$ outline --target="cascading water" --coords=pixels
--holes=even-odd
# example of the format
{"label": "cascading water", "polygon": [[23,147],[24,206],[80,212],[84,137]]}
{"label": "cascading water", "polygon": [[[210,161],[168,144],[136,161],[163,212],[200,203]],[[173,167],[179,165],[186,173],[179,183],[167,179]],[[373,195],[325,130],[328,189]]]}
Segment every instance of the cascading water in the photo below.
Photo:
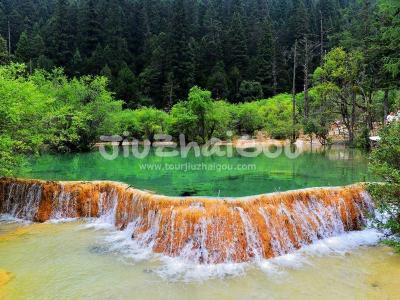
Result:
{"label": "cascading water", "polygon": [[13,182],[8,185],[6,191],[0,192],[1,198],[0,198],[2,210],[1,211],[8,214],[20,219],[33,220],[38,209],[41,198],[41,194],[42,188],[39,183],[25,184],[24,182]]}
{"label": "cascading water", "polygon": [[101,222],[112,225],[128,234],[138,246],[172,257],[179,257],[191,262],[207,264],[260,260],[286,254],[324,238],[335,236],[348,231],[361,229],[365,222],[366,214],[373,211],[372,201],[361,184],[338,188],[317,188],[240,198],[165,197],[137,190],[124,184],[109,182],[49,182],[34,180],[23,180],[2,178],[0,182],[0,213],[10,214],[18,218],[39,222],[43,222],[52,219],[97,217]]}

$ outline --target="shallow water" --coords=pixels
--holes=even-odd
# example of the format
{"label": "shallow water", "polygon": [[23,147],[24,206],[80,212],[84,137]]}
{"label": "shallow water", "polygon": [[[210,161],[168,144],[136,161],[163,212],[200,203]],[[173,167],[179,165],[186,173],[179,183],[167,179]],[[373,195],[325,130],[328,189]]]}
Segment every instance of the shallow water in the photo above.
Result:
{"label": "shallow water", "polygon": [[190,152],[187,158],[176,157],[164,158],[157,157],[152,151],[144,160],[131,156],[125,158],[122,154],[112,161],[104,159],[99,152],[58,155],[45,155],[32,160],[18,175],[22,177],[52,180],[108,180],[124,182],[137,188],[150,190],[160,194],[175,196],[181,195],[214,196],[244,196],[311,187],[348,185],[356,182],[372,180],[371,176],[368,172],[368,162],[366,154],[360,151],[339,147],[328,149],[305,150],[295,159],[290,159],[283,152],[277,158],[268,158],[263,155],[253,158],[244,157],[236,154],[232,158],[215,156],[209,157],[195,157],[194,152]]}
{"label": "shallow water", "polygon": [[400,256],[393,253],[390,248],[376,245],[380,235],[372,229],[359,232],[352,232],[343,236],[323,240],[292,254],[251,264],[231,264],[208,266],[190,265],[177,260],[155,256],[143,249],[135,249],[130,240],[124,237],[124,232],[116,232],[97,221],[49,224],[32,224],[0,223],[0,278],[8,271],[9,279],[0,288],[0,299],[117,299],[323,299],[397,299],[400,294]]}

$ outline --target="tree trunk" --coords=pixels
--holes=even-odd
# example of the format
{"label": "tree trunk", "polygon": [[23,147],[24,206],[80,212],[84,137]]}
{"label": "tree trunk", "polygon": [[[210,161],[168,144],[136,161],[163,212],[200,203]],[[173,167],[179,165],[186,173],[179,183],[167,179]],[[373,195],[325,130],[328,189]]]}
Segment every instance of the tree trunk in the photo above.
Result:
{"label": "tree trunk", "polygon": [[272,61],[272,71],[273,83],[273,87],[272,92],[274,96],[277,94],[277,69],[276,54],[274,53]]}
{"label": "tree trunk", "polygon": [[10,25],[10,21],[8,21],[8,48],[9,60],[11,56],[11,32]]}
{"label": "tree trunk", "polygon": [[272,92],[274,96],[277,94],[277,87],[278,83],[277,76],[277,59],[276,38],[274,37],[272,48],[273,49],[272,60],[272,75],[273,83]]}
{"label": "tree trunk", "polygon": [[294,53],[293,72],[292,91],[292,127],[293,125],[292,131],[293,129],[292,136],[292,142],[293,144],[296,140],[296,131],[295,127],[296,123],[296,78],[297,58],[297,39],[295,42],[294,49]]}
{"label": "tree trunk", "polygon": [[168,105],[170,110],[172,107],[172,102],[173,90],[174,86],[173,85],[173,81],[171,81],[170,89],[169,94],[169,103]]}
{"label": "tree trunk", "polygon": [[323,65],[324,51],[324,38],[323,23],[323,19],[322,12],[321,10],[319,11],[320,15],[320,60],[321,66]]}
{"label": "tree trunk", "polygon": [[308,119],[309,111],[309,98],[308,94],[309,82],[309,45],[308,40],[309,39],[305,38],[305,54],[304,63],[303,68],[304,66],[304,119],[306,120]]}
{"label": "tree trunk", "polygon": [[383,124],[385,127],[386,123],[386,118],[389,113],[389,91],[387,90],[386,89],[384,93],[383,106]]}
{"label": "tree trunk", "polygon": [[352,106],[350,122],[350,126],[348,127],[349,135],[349,144],[352,145],[353,145],[354,141],[354,131],[356,120],[356,96],[355,92],[352,92]]}
{"label": "tree trunk", "polygon": [[200,134],[204,144],[206,143],[206,135],[205,124],[206,126],[205,121],[205,117],[203,114],[200,119],[201,126],[200,130]]}

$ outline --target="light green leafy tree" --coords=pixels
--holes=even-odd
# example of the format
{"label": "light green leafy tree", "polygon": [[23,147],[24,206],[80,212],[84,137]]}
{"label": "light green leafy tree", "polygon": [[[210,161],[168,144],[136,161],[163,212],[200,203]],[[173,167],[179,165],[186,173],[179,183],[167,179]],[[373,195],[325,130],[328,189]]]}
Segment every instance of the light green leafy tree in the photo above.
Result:
{"label": "light green leafy tree", "polygon": [[237,133],[242,134],[253,134],[256,130],[260,130],[263,128],[264,124],[263,114],[262,113],[257,102],[251,102],[247,103],[237,104],[233,109],[234,121],[235,129]]}
{"label": "light green leafy tree", "polygon": [[[293,131],[293,128],[291,120],[292,116],[292,109],[291,96],[288,94],[281,94],[269,99],[263,100],[259,102],[261,113],[262,111],[264,122],[264,128],[271,137],[281,139],[285,139],[290,137]],[[295,130],[299,131],[301,127],[296,127]]]}
{"label": "light green leafy tree", "polygon": [[23,161],[23,156],[30,154],[38,154],[43,142],[50,136],[46,127],[46,115],[48,110],[54,103],[54,99],[44,94],[26,75],[25,65],[17,64],[0,67],[0,175],[13,175]]}
{"label": "light green leafy tree", "polygon": [[362,81],[362,69],[363,57],[361,53],[357,51],[347,52],[341,48],[335,48],[328,53],[324,58],[324,62],[322,66],[317,68],[314,73],[314,80],[317,90],[321,93],[320,98],[325,101],[324,105],[332,107],[332,112],[341,117],[342,122],[347,127],[349,143],[353,145],[357,119],[357,95],[361,89],[360,85]]}
{"label": "light green leafy tree", "polygon": [[154,141],[154,135],[159,134],[165,133],[167,122],[168,115],[164,111],[158,110],[154,108],[141,108],[134,111],[134,117],[136,120],[138,131],[142,138],[148,139],[152,144]]}

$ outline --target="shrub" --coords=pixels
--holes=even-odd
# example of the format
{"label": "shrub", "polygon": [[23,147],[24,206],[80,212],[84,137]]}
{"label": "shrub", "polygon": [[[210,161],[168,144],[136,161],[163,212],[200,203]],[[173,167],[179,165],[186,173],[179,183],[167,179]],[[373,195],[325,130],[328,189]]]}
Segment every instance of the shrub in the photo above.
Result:
{"label": "shrub", "polygon": [[[292,134],[293,129],[292,122],[292,100],[291,95],[287,94],[281,94],[269,99],[260,101],[260,108],[263,115],[264,121],[264,128],[272,138],[284,139],[289,138]],[[296,128],[297,132],[300,128]]]}
{"label": "shrub", "polygon": [[387,216],[387,222],[378,222],[378,225],[383,228],[390,229],[393,234],[400,234],[400,123],[398,122],[386,127],[380,132],[381,140],[378,148],[374,149],[371,154],[370,159],[371,168],[373,172],[384,180],[383,184],[369,184],[369,190],[375,201],[379,210]]}

